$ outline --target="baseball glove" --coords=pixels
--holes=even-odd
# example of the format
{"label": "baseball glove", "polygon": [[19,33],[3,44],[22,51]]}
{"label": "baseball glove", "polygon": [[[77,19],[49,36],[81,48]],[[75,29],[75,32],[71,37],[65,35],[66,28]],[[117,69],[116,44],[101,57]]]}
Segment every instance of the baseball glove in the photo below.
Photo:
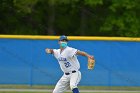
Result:
{"label": "baseball glove", "polygon": [[94,69],[95,64],[95,60],[90,58],[88,58],[88,69],[90,70]]}

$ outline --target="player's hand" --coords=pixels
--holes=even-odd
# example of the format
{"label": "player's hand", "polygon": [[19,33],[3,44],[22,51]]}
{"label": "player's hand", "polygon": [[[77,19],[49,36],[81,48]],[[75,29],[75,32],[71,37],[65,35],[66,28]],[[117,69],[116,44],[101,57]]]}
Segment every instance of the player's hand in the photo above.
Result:
{"label": "player's hand", "polygon": [[48,48],[45,49],[46,53],[51,54],[52,52],[52,50]]}
{"label": "player's hand", "polygon": [[91,55],[86,56],[89,58],[87,59],[93,59],[95,58]]}

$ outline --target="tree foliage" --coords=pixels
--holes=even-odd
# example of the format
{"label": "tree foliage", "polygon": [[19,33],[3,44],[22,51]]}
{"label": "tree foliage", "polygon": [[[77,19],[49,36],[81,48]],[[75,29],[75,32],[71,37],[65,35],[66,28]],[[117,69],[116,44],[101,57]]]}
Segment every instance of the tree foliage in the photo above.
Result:
{"label": "tree foliage", "polygon": [[63,34],[68,35],[77,35],[98,36],[124,36],[135,37],[139,37],[140,35],[139,31],[140,31],[140,16],[139,12],[140,8],[139,3],[140,5],[140,0],[0,0],[0,32],[2,34],[22,34],[43,35],[59,35]]}

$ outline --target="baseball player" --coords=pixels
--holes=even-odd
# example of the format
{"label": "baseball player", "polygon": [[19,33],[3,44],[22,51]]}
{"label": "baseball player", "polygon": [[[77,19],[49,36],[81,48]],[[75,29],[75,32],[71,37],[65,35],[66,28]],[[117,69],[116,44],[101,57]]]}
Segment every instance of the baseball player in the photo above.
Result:
{"label": "baseball player", "polygon": [[60,47],[60,49],[52,49],[46,48],[45,51],[50,54],[53,54],[56,59],[57,59],[61,69],[64,73],[63,75],[57,83],[53,91],[53,93],[64,93],[70,86],[70,90],[71,89],[73,93],[79,93],[78,87],[77,86],[80,81],[81,77],[81,72],[79,71],[80,67],[79,60],[78,62],[77,55],[80,55],[88,57],[86,58],[94,59],[94,57],[85,52],[79,50],[68,46],[67,44],[68,42],[67,36],[63,35],[61,37],[60,35],[59,42],[58,40]]}

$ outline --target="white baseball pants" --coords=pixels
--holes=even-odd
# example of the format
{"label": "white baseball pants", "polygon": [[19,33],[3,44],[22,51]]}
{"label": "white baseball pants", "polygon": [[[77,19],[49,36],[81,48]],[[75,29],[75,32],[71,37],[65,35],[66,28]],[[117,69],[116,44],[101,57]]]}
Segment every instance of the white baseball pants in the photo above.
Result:
{"label": "white baseball pants", "polygon": [[54,90],[53,89],[53,93],[63,93],[70,87],[72,91],[72,89],[77,88],[77,86],[81,79],[81,72],[79,71],[74,72],[76,73],[71,73],[68,75],[66,75],[64,74],[57,83]]}

